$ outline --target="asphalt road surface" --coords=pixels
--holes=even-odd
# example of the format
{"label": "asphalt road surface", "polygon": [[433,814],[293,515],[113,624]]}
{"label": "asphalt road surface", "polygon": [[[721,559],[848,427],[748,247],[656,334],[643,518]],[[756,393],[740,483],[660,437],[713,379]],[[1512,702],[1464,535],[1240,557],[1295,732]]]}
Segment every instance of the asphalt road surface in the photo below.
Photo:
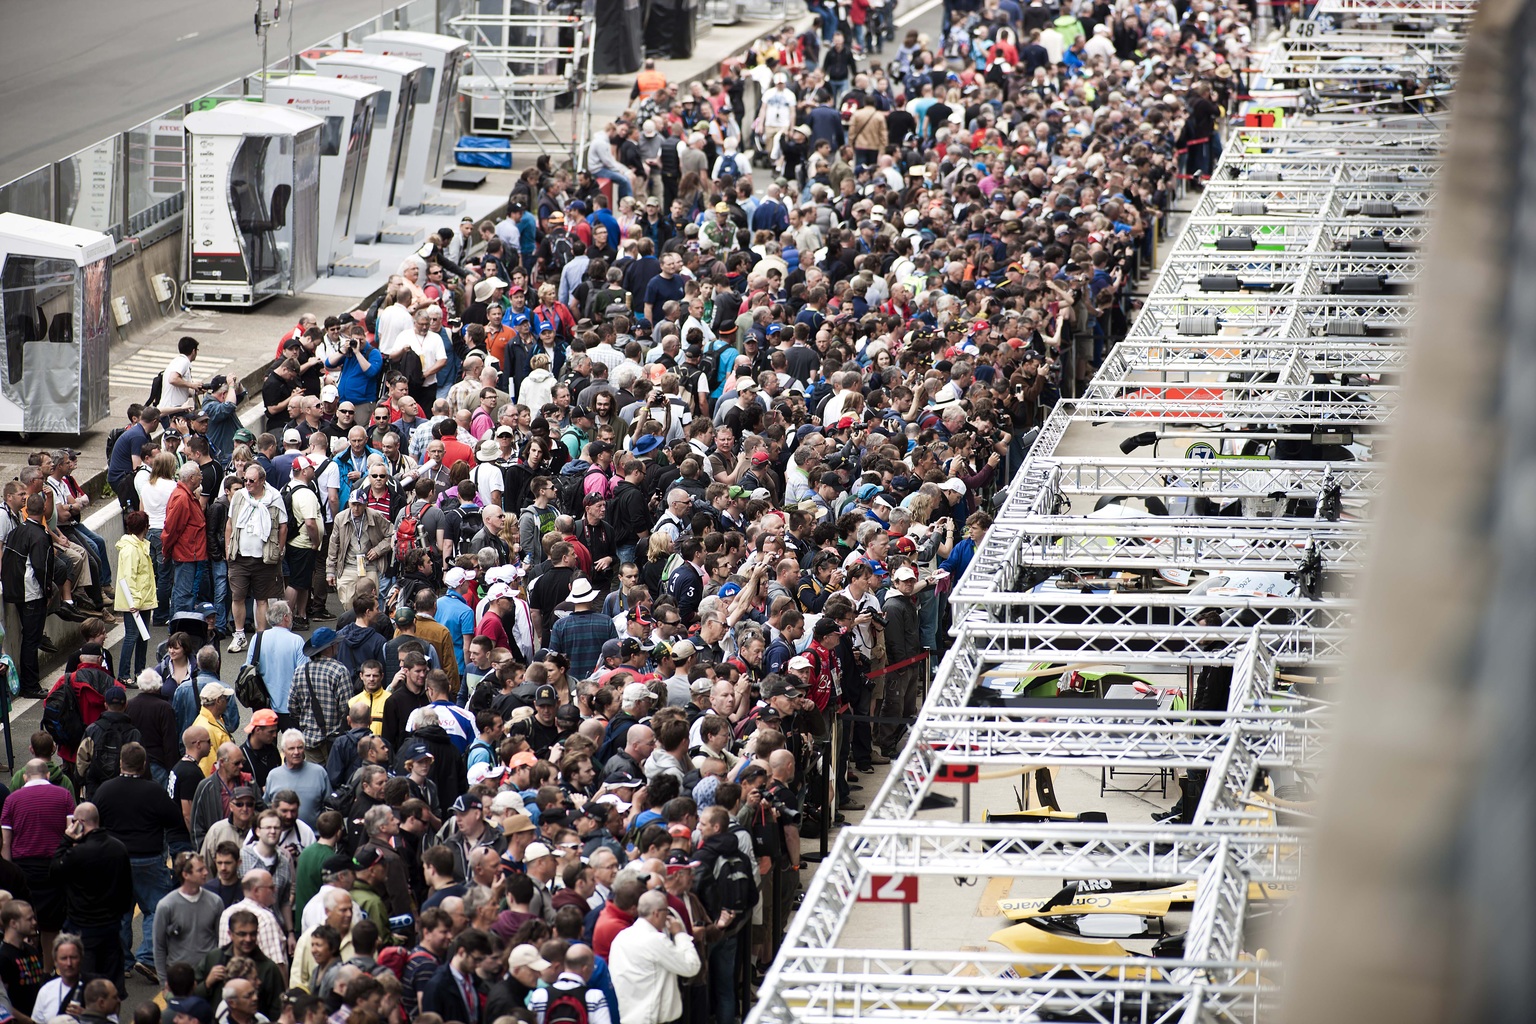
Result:
{"label": "asphalt road surface", "polygon": [[[260,50],[254,29],[255,0],[135,0],[131,3],[107,0],[0,0],[0,185],[189,101],[259,67]],[[283,0],[283,19],[269,38],[269,60],[275,62],[286,52],[291,24],[294,49],[301,49],[394,7],[394,3],[370,0]],[[278,0],[265,0],[268,10]]]}

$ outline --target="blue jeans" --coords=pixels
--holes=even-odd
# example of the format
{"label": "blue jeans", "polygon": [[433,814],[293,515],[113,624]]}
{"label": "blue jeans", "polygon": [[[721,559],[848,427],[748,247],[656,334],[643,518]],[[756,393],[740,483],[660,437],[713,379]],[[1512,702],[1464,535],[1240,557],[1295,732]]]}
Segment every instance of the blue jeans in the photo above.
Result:
{"label": "blue jeans", "polygon": [[737,996],[736,977],[738,936],[734,935],[720,940],[708,950],[708,978],[709,998],[715,1024],[736,1024]]}
{"label": "blue jeans", "polygon": [[633,195],[633,190],[628,180],[616,172],[606,169],[594,172],[593,177],[613,182],[616,198],[620,199]]}
{"label": "blue jeans", "polygon": [[639,565],[637,545],[621,545],[617,547],[616,556],[618,565],[622,565],[628,563]]}
{"label": "blue jeans", "polygon": [[98,573],[96,578],[106,594],[110,595],[112,584],[112,573],[106,543],[104,539],[83,525],[78,523],[71,528],[76,541],[96,554],[98,565]]}
{"label": "blue jeans", "polygon": [[217,628],[222,632],[229,632],[231,625],[229,588],[228,586],[227,561],[211,561],[212,593],[212,602],[218,606]]}
{"label": "blue jeans", "polygon": [[158,595],[159,603],[153,614],[153,625],[164,625],[168,622],[172,589],[172,576],[170,563],[165,559],[162,547],[162,530],[150,528],[148,536]]}
{"label": "blue jeans", "polygon": [[170,609],[172,614],[192,610],[198,599],[205,563],[201,562],[172,562],[173,583]]}
{"label": "blue jeans", "polygon": [[142,915],[143,939],[137,951],[131,954],[133,912],[124,913],[120,930],[121,947],[124,951],[125,958],[130,955],[138,962],[154,968],[153,943],[153,929],[156,905],[174,886],[163,855],[140,857],[131,857],[130,862],[133,876],[135,900]]}

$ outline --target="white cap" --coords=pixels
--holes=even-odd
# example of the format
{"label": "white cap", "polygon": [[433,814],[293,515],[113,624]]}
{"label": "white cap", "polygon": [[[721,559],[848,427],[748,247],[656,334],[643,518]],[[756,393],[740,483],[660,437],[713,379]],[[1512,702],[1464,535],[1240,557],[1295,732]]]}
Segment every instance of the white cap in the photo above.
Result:
{"label": "white cap", "polygon": [[629,810],[632,805],[628,802],[623,800],[615,794],[611,793],[607,793],[597,797],[592,801],[595,803],[609,805],[616,807],[621,813]]}
{"label": "white cap", "polygon": [[653,698],[653,694],[649,687],[642,683],[632,682],[625,685],[621,697],[621,703],[631,705],[641,700],[648,700]]}
{"label": "white cap", "polygon": [[339,400],[339,392],[336,386],[328,384],[322,387],[320,396],[322,402],[332,402]]}
{"label": "white cap", "polygon": [[461,567],[455,566],[445,571],[444,576],[444,581],[447,586],[455,589],[460,586],[468,579],[472,577],[473,573]]}
{"label": "white cap", "polygon": [[893,579],[897,581],[914,580],[917,578],[917,573],[908,565],[903,565],[894,572]]}
{"label": "white cap", "polygon": [[486,595],[486,599],[490,601],[512,596],[513,592],[505,583],[499,583],[492,586]]}
{"label": "white cap", "polygon": [[552,857],[554,854],[550,847],[541,842],[534,842],[529,844],[524,853],[524,864],[529,863],[537,859],[544,857]]}
{"label": "white cap", "polygon": [[290,427],[284,431],[282,440],[284,444],[302,444],[303,440],[302,436],[298,430]]}
{"label": "white cap", "polygon": [[796,655],[790,659],[787,664],[787,668],[792,671],[801,670],[809,670],[812,666],[810,660],[802,655]]}
{"label": "white cap", "polygon": [[949,478],[938,485],[939,489],[949,491],[964,496],[967,492],[966,484],[961,480],[954,478]]}
{"label": "white cap", "polygon": [[671,645],[672,656],[675,661],[683,661],[695,655],[697,651],[692,641],[686,639],[682,639]]}

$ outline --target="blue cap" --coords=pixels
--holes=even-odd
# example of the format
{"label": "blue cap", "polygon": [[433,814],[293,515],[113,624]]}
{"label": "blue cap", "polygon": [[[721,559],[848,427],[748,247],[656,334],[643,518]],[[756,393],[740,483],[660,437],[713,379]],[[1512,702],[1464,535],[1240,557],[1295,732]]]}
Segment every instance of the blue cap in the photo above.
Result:
{"label": "blue cap", "polygon": [[770,336],[782,333],[783,325],[776,323],[770,323],[766,329],[766,334]]}
{"label": "blue cap", "polygon": [[857,494],[858,500],[865,501],[870,500],[881,491],[880,485],[873,483],[866,483],[859,488]]}
{"label": "blue cap", "polygon": [[330,627],[319,627],[313,631],[309,640],[304,647],[305,654],[312,657],[335,644],[338,638],[338,633]]}
{"label": "blue cap", "polygon": [[189,996],[168,1000],[166,1008],[168,1017],[173,1021],[176,1016],[183,1015],[192,1017],[202,1024],[212,1024],[214,1017],[214,1012],[212,1007],[206,999],[194,996]]}
{"label": "blue cap", "polygon": [[718,597],[725,599],[733,597],[740,592],[741,588],[739,584],[732,582],[727,582],[720,587],[717,593]]}
{"label": "blue cap", "polygon": [[201,602],[196,605],[194,610],[198,616],[204,617],[217,616],[220,610],[218,606],[211,602]]}

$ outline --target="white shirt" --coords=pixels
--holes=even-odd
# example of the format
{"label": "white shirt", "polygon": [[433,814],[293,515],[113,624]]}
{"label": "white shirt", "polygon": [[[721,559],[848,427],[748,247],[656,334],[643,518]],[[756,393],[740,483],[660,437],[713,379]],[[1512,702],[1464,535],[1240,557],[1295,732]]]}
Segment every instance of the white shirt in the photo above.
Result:
{"label": "white shirt", "polygon": [[176,487],[175,480],[160,480],[151,482],[148,473],[137,477],[136,486],[142,509],[148,517],[150,529],[163,529],[169,499]]}
{"label": "white shirt", "polygon": [[482,506],[493,503],[493,493],[500,492],[504,489],[504,477],[500,466],[493,462],[482,462],[477,464],[473,475],[476,485],[479,500]]}
{"label": "white shirt", "polygon": [[[436,332],[429,330],[425,337],[419,337],[412,333],[413,342],[418,351],[423,370],[436,364],[445,358],[446,352],[442,337]],[[435,385],[438,381],[438,372],[423,375],[423,385]]]}
{"label": "white shirt", "polygon": [[685,930],[672,937],[660,932],[645,918],[640,918],[614,938],[608,959],[614,989],[622,1009],[624,1024],[666,1024],[682,1016],[683,1004],[678,985],[678,976],[693,976],[700,968],[700,961],[692,940]]}
{"label": "white shirt", "polygon": [[186,355],[178,354],[169,363],[164,372],[162,388],[161,407],[167,409],[183,408],[190,404],[192,395],[191,390],[171,383],[174,375],[190,381],[192,377],[191,368],[192,362]]}
{"label": "white shirt", "polygon": [[786,88],[780,87],[769,90],[763,97],[761,104],[764,132],[786,130],[792,126],[796,102],[794,94]]}
{"label": "white shirt", "polygon": [[380,352],[388,359],[410,343],[414,336],[413,318],[404,303],[397,303],[388,307],[379,313],[377,324],[377,341]]}

